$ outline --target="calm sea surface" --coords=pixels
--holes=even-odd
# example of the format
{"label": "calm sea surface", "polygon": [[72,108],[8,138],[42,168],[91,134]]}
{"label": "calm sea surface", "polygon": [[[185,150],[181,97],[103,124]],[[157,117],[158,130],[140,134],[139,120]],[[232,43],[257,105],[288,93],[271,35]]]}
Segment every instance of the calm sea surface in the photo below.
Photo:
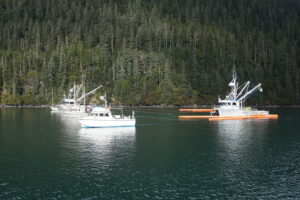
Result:
{"label": "calm sea surface", "polygon": [[85,129],[80,128],[76,118],[53,113],[46,108],[0,108],[0,199],[86,199],[191,199],[300,199],[300,108],[283,108],[269,109],[273,113],[278,113],[280,118],[276,120],[251,120],[210,122],[206,120],[196,121],[177,121],[178,112],[174,109],[136,109],[137,121],[137,128],[119,128]]}

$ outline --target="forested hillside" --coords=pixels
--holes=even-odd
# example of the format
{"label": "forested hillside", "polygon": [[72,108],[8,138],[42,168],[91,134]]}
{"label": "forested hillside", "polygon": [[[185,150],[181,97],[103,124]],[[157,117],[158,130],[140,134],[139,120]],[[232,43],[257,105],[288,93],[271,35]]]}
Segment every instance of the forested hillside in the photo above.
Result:
{"label": "forested hillside", "polygon": [[63,94],[76,83],[80,83],[84,73],[87,90],[103,84],[108,97],[115,102],[130,105],[148,105],[169,104],[176,105],[199,104],[216,104],[218,94],[224,95],[228,90],[232,66],[236,67],[240,82],[250,80],[254,83],[262,82],[264,90],[262,102],[266,105],[300,105],[300,69],[299,65],[300,1],[294,0],[151,0],[0,0],[0,100],[2,104],[18,105],[25,104],[37,105],[51,103],[53,91],[55,101],[59,102]]}

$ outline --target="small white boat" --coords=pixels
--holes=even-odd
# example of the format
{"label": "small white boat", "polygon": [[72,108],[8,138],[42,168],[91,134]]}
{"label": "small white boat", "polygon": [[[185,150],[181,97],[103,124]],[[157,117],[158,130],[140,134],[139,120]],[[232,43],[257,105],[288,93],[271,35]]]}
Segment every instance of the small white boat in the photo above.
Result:
{"label": "small white boat", "polygon": [[86,117],[79,118],[79,121],[81,125],[81,127],[88,128],[96,128],[115,127],[131,127],[135,126],[136,122],[135,116],[134,115],[134,111],[133,111],[131,116],[117,115],[112,115],[111,109],[107,107],[107,102],[106,100],[103,96],[102,98],[105,102],[105,106],[103,107],[94,107],[90,114]]}

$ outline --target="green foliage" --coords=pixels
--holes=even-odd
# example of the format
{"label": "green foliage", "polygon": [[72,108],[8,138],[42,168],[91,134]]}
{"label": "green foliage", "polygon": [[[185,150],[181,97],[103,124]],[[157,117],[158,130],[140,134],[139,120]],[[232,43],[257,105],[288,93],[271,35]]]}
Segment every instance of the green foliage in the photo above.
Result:
{"label": "green foliage", "polygon": [[232,67],[236,66],[240,82],[252,79],[255,83],[262,82],[265,91],[264,104],[300,104],[299,84],[300,80],[299,58],[299,15],[300,5],[298,0],[245,0],[239,1],[231,0],[225,1],[221,0],[201,1],[197,0],[159,1],[149,0],[125,1],[121,0],[101,1],[96,0],[82,1],[52,0],[1,0],[0,5],[0,64],[0,81],[1,103],[13,105],[29,104],[34,105],[51,103],[53,89],[54,101],[59,101],[64,93],[75,83],[80,83],[83,73],[86,78],[86,91],[100,84],[104,85],[108,95],[117,103],[132,105],[147,105],[170,104],[176,105],[191,104],[214,104],[217,100],[217,95],[225,95]]}

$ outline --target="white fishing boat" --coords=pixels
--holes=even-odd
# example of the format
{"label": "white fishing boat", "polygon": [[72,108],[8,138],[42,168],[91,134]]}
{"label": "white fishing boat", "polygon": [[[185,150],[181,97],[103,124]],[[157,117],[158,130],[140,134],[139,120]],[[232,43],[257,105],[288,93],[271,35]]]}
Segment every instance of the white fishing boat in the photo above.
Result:
{"label": "white fishing boat", "polygon": [[246,99],[248,98],[254,93],[258,91],[261,92],[263,91],[262,87],[260,83],[251,89],[249,90],[250,81],[248,81],[240,86],[238,82],[237,81],[237,77],[235,69],[232,70],[233,78],[231,82],[229,83],[229,87],[231,87],[231,90],[229,94],[223,99],[218,98],[218,102],[220,105],[215,107],[214,109],[214,113],[213,114],[220,116],[257,116],[264,115],[264,116],[269,114],[269,111],[261,110],[254,109],[250,107],[244,107]]}
{"label": "white fishing boat", "polygon": [[[86,113],[87,109],[86,105],[85,104],[85,98],[89,95],[95,93],[96,91],[97,90],[103,86],[101,85],[91,91],[87,93],[85,93],[85,88],[84,90],[83,84],[77,85],[74,84],[73,88],[70,89],[69,92],[68,96],[65,96],[65,94],[61,104],[51,106],[51,111],[58,112],[62,112],[68,114],[82,114]],[[81,96],[79,97],[81,90],[83,90],[83,92]]]}
{"label": "white fishing boat", "polygon": [[233,78],[229,85],[231,89],[230,93],[223,99],[218,98],[219,105],[213,108],[205,109],[180,109],[179,112],[195,112],[210,113],[210,115],[189,115],[191,116],[184,115],[179,116],[179,120],[203,119],[208,119],[209,121],[228,120],[256,119],[278,119],[278,114],[269,114],[269,111],[262,110],[258,110],[250,107],[245,107],[245,101],[254,93],[258,91],[263,92],[262,87],[260,83],[251,89],[249,89],[250,81],[248,81],[240,86],[237,81],[237,77],[235,69],[233,69]]}
{"label": "white fishing boat", "polygon": [[135,126],[136,122],[135,116],[134,115],[134,111],[133,111],[131,116],[117,115],[112,115],[111,109],[107,106],[107,102],[104,96],[100,99],[105,101],[105,106],[103,107],[94,107],[90,114],[86,117],[79,118],[79,121],[81,125],[81,127],[88,128],[97,128],[118,127],[131,127]]}

